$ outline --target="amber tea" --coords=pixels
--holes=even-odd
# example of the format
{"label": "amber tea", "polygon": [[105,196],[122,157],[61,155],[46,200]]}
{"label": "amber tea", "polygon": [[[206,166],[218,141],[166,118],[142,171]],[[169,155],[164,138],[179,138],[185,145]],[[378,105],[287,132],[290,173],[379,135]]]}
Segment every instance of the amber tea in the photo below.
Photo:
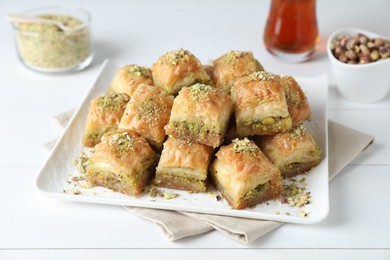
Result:
{"label": "amber tea", "polygon": [[264,44],[268,51],[277,56],[290,61],[302,61],[307,59],[314,51],[319,41],[319,35],[316,16],[316,0],[272,0],[269,14],[264,33]]}

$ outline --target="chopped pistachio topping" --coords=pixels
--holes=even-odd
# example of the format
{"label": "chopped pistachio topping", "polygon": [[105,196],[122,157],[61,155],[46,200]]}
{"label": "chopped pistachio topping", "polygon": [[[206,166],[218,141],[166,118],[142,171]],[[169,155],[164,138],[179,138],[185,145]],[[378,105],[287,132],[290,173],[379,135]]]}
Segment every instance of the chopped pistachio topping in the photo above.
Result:
{"label": "chopped pistachio topping", "polygon": [[157,108],[156,105],[156,104],[153,98],[149,98],[147,101],[143,102],[139,105],[139,107],[142,113],[142,115],[147,115],[155,112]]}
{"label": "chopped pistachio topping", "polygon": [[150,187],[149,194],[149,196],[153,198],[157,196],[157,187],[153,185]]}
{"label": "chopped pistachio topping", "polygon": [[289,132],[289,133],[292,137],[302,140],[304,136],[305,134],[306,136],[307,131],[305,127],[302,124],[294,128],[292,128]]}
{"label": "chopped pistachio topping", "polygon": [[172,193],[164,192],[163,194],[163,198],[168,200],[171,199],[175,198],[179,196],[177,193]]}
{"label": "chopped pistachio topping", "polygon": [[130,99],[128,95],[124,93],[111,93],[113,94],[103,95],[98,98],[97,103],[100,112],[108,112],[106,111],[113,112],[117,112],[125,108],[129,99]]}
{"label": "chopped pistachio topping", "polygon": [[304,100],[301,100],[301,98],[299,94],[295,91],[294,91],[289,88],[284,88],[286,97],[288,104],[299,107],[303,107],[304,105]]}
{"label": "chopped pistachio topping", "polygon": [[102,138],[102,142],[107,144],[113,148],[121,157],[130,151],[134,151],[134,146],[133,148],[134,141],[134,137],[132,136],[127,132],[119,132],[121,133],[116,133],[108,135],[103,136]]}
{"label": "chopped pistachio topping", "polygon": [[248,77],[250,80],[259,81],[257,80],[264,81],[272,81],[276,79],[277,79],[277,75],[274,74],[269,72],[263,71],[258,71],[249,75]]}
{"label": "chopped pistachio topping", "polygon": [[164,199],[168,200],[173,199],[179,196],[179,194],[175,193],[165,192],[161,190],[159,190],[156,186],[152,185],[149,191],[149,196],[153,198],[158,197],[164,198]]}
{"label": "chopped pistachio topping", "polygon": [[181,48],[181,49],[176,50],[165,53],[160,59],[161,59],[161,61],[165,62],[171,65],[176,65],[181,63],[185,63],[189,61],[194,58],[195,58],[195,56],[187,50]]}
{"label": "chopped pistachio topping", "polygon": [[79,156],[75,159],[72,161],[73,165],[75,165],[80,173],[86,173],[86,168],[89,163],[90,159],[90,158],[85,152],[81,152]]}
{"label": "chopped pistachio topping", "polygon": [[166,109],[165,105],[160,106],[157,101],[153,98],[149,98],[149,99],[143,102],[139,102],[136,106],[139,113],[138,115],[137,113],[137,119],[140,120],[144,120],[149,123],[156,122],[161,115]]}
{"label": "chopped pistachio topping", "polygon": [[236,152],[238,152],[246,154],[251,155],[258,151],[259,151],[259,149],[254,142],[250,141],[249,139],[245,137],[245,138],[241,140],[237,138],[232,141],[233,145],[233,150]]}
{"label": "chopped pistachio topping", "polygon": [[226,63],[231,65],[235,65],[237,60],[238,59],[246,55],[250,55],[250,52],[246,51],[230,51],[224,55],[222,61]]}
{"label": "chopped pistachio topping", "polygon": [[[289,131],[289,135],[293,138],[300,140],[304,140],[305,135],[308,135],[308,132],[306,128],[302,124],[298,126],[294,128],[293,128]],[[315,146],[314,150],[312,152],[314,157],[319,158],[321,155],[321,150],[317,144],[311,136],[307,136],[311,139]]]}
{"label": "chopped pistachio topping", "polygon": [[76,189],[64,189],[63,192],[67,194],[77,195],[81,195],[82,193],[82,192]]}
{"label": "chopped pistachio topping", "polygon": [[148,68],[136,65],[132,65],[128,68],[127,72],[132,75],[134,75],[138,77],[151,77],[151,72]]}
{"label": "chopped pistachio topping", "polygon": [[310,213],[311,212],[307,212],[302,210],[301,212],[300,210],[300,216],[304,218],[308,218]]}
{"label": "chopped pistachio topping", "polygon": [[173,143],[178,146],[191,146],[193,143],[189,140],[186,139],[172,138]]}
{"label": "chopped pistachio topping", "polygon": [[201,101],[205,96],[205,94],[216,90],[216,89],[208,85],[200,83],[196,83],[190,87],[191,94],[191,98],[195,101]]}
{"label": "chopped pistachio topping", "polygon": [[288,105],[297,106],[295,107],[302,108],[305,104],[305,100],[307,99],[305,95],[304,94],[302,98],[298,89],[297,91],[293,86],[295,83],[293,78],[288,76],[285,76],[281,82],[285,92],[286,98]]}
{"label": "chopped pistachio topping", "polygon": [[[305,178],[303,178],[299,181],[295,180],[297,179],[292,178],[288,184],[283,184],[283,191],[281,197],[281,201],[282,203],[286,203],[293,207],[297,207],[301,208],[310,203],[311,195],[311,193],[307,191],[306,190],[307,183]],[[287,181],[289,180],[284,180]]]}

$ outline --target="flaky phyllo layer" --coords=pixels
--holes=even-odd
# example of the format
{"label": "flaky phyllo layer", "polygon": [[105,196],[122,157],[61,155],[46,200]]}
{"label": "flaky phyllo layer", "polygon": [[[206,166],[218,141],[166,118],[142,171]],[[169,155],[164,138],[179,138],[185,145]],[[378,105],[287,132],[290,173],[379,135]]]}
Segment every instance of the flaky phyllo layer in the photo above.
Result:
{"label": "flaky phyllo layer", "polygon": [[208,85],[200,84],[195,84],[190,87],[186,87],[181,90],[176,98],[175,98],[169,122],[165,129],[167,135],[197,143],[201,143],[209,146],[216,147],[222,143],[232,111],[233,105],[230,96],[221,90]]}
{"label": "flaky phyllo layer", "polygon": [[144,138],[139,137],[130,132],[122,131],[118,131],[107,134],[102,137],[102,142],[95,146],[95,151],[86,170],[87,179],[93,184],[106,187],[130,195],[136,195],[140,194],[148,183],[152,176],[156,161],[156,157],[155,153]]}
{"label": "flaky phyllo layer", "polygon": [[281,177],[279,169],[273,164],[272,164],[255,143],[246,138],[242,139],[237,139],[233,140],[232,144],[226,146],[222,146],[216,155],[216,158],[211,166],[211,174],[213,181],[218,189],[228,202],[233,209],[241,209],[278,196],[281,190]]}

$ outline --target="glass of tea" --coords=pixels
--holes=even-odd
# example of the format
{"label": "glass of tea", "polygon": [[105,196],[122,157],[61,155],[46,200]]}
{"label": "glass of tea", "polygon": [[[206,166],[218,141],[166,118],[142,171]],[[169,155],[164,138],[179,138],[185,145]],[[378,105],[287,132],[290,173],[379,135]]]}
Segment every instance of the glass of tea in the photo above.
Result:
{"label": "glass of tea", "polygon": [[276,56],[287,61],[296,62],[307,60],[314,52],[316,47],[319,42],[319,34],[316,16],[316,0],[272,0],[269,14],[264,32],[264,43],[267,50]]}

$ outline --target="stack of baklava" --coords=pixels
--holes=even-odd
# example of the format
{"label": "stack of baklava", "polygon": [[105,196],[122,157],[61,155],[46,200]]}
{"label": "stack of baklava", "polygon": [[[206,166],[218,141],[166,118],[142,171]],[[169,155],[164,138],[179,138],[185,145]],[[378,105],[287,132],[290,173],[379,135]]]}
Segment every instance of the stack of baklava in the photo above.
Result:
{"label": "stack of baklava", "polygon": [[282,190],[282,178],[288,178],[308,171],[319,164],[320,150],[313,138],[302,123],[311,117],[310,107],[302,90],[295,80],[289,76],[284,77],[265,71],[262,66],[254,57],[251,51],[230,51],[214,61],[212,65],[205,66],[191,53],[183,48],[163,54],[154,64],[151,69],[136,65],[126,65],[119,69],[104,95],[97,97],[91,102],[83,142],[85,147],[96,147],[87,168],[87,180],[94,185],[102,186],[130,195],[139,195],[151,181],[156,185],[173,189],[185,190],[194,193],[206,191],[209,183],[213,183],[232,208],[238,209],[246,208],[279,196]]}

